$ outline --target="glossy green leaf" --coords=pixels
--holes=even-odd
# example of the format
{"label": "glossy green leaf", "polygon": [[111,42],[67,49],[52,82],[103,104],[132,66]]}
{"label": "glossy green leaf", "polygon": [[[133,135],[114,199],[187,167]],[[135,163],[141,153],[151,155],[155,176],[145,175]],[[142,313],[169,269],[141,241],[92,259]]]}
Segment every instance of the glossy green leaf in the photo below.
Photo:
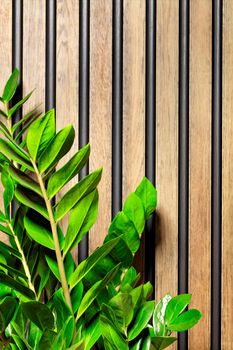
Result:
{"label": "glossy green leaf", "polygon": [[143,340],[142,342],[141,349],[142,350],[154,350],[151,343],[151,338],[148,334]]}
{"label": "glossy green leaf", "polygon": [[0,306],[0,333],[2,333],[6,328],[11,321],[13,317],[16,310],[17,305],[18,305],[17,301],[15,297],[7,296],[1,301]]}
{"label": "glossy green leaf", "polygon": [[95,320],[91,322],[91,323],[87,328],[85,332],[85,343],[84,350],[91,350],[96,342],[97,342],[101,335],[101,330],[99,320],[97,317]]}
{"label": "glossy green leaf", "polygon": [[24,225],[27,233],[33,240],[42,245],[48,248],[53,250],[55,249],[54,244],[53,238],[51,233],[48,229],[41,225],[40,225],[27,216],[25,216],[24,219]]}
{"label": "glossy green leaf", "polygon": [[80,305],[83,295],[84,287],[82,282],[79,282],[73,289],[71,295],[71,300],[74,313],[77,311]]}
{"label": "glossy green leaf", "polygon": [[54,275],[57,279],[58,281],[62,281],[60,279],[60,275],[58,266],[56,261],[50,257],[46,255],[45,258],[48,265],[48,266]]}
{"label": "glossy green leaf", "polygon": [[32,166],[24,152],[20,151],[15,145],[6,140],[0,139],[0,147],[1,151],[5,156],[11,160],[16,162],[21,165],[26,167],[28,169],[34,171],[33,167]]}
{"label": "glossy green leaf", "polygon": [[139,198],[135,193],[131,193],[127,198],[124,205],[123,210],[123,211],[126,215],[133,223],[139,235],[141,235],[144,229],[145,220],[145,216],[143,204]]}
{"label": "glossy green leaf", "polygon": [[149,282],[145,283],[143,286],[143,290],[144,298],[146,299],[151,295],[153,291],[153,287],[151,283]]}
{"label": "glossy green leaf", "polygon": [[[109,323],[109,319],[102,315],[100,315],[100,324],[102,336],[107,339],[109,343],[113,346],[112,348],[115,349],[120,350],[118,349],[125,350],[129,350],[128,344],[121,334],[116,330],[114,325],[110,322]],[[111,348],[111,347],[109,348],[110,350]]]}
{"label": "glossy green leaf", "polygon": [[106,243],[99,248],[94,251],[87,259],[80,263],[74,272],[71,276],[69,280],[70,287],[72,288],[80,282],[87,274],[98,262],[100,260],[111,252],[111,251],[116,245],[119,242],[120,238],[116,238],[116,239],[110,241]]}
{"label": "glossy green leaf", "polygon": [[[55,292],[53,298],[53,303],[56,314],[56,320],[57,330],[59,333],[61,329],[62,330],[68,318],[73,315],[72,314],[71,311],[65,301],[62,290],[61,288]],[[72,338],[72,333],[71,336]]]}
{"label": "glossy green leaf", "polygon": [[170,300],[166,308],[165,315],[165,319],[166,323],[170,323],[175,319],[176,319],[179,314],[183,311],[190,302],[191,298],[191,294],[182,294],[174,297]]}
{"label": "glossy green leaf", "polygon": [[36,111],[39,106],[37,106],[37,107],[30,111],[21,118],[18,122],[14,123],[14,125],[12,125],[12,131],[14,134],[16,130],[21,126],[22,126],[22,123],[25,127],[25,125],[29,125],[28,124],[36,115],[38,118],[39,114],[40,113],[36,113]]}
{"label": "glossy green leaf", "polygon": [[98,194],[97,190],[95,190],[80,200],[76,206],[72,209],[69,220],[69,223],[65,239],[64,250],[64,255],[78,244],[93,225],[96,220],[98,211]]}
{"label": "glossy green leaf", "polygon": [[26,142],[27,140],[27,147],[30,154],[34,161],[35,160],[36,160],[47,146],[51,140],[55,135],[56,130],[55,129],[55,114],[54,109],[48,111],[45,115],[33,122],[33,124],[29,127]]}
{"label": "glossy green leaf", "polygon": [[39,185],[30,177],[28,175],[12,166],[8,166],[10,167],[7,169],[9,174],[16,182],[24,187],[29,189],[35,192],[41,196],[42,196],[42,193]]}
{"label": "glossy green leaf", "polygon": [[75,176],[77,175],[86,163],[89,157],[90,153],[90,146],[88,143],[87,145],[78,151],[63,167],[55,172],[50,178],[48,184],[47,193],[50,199],[56,195],[59,190]]}
{"label": "glossy green leaf", "polygon": [[14,184],[10,176],[7,176],[6,180],[5,189],[3,194],[4,206],[6,216],[9,218],[9,212],[8,210],[12,200],[13,200],[14,196]]}
{"label": "glossy green leaf", "polygon": [[138,340],[134,345],[130,345],[130,350],[141,350],[142,338]]}
{"label": "glossy green leaf", "polygon": [[3,264],[5,263],[0,262],[0,267],[4,268],[3,269],[8,271],[10,275],[17,276],[15,277],[20,277],[26,280],[27,280],[27,278],[25,274],[25,273],[22,272],[18,269],[16,269],[12,267],[8,264]]}
{"label": "glossy green leaf", "polygon": [[2,250],[8,253],[10,253],[16,257],[19,258],[21,258],[21,254],[18,252],[19,251],[15,249],[1,241],[0,242],[0,251],[2,251]]}
{"label": "glossy green leaf", "polygon": [[128,340],[130,341],[136,338],[148,324],[148,323],[152,316],[154,309],[154,301],[149,301],[147,302],[146,302],[141,306],[131,327],[128,333]]}
{"label": "glossy green leaf", "polygon": [[157,336],[153,338],[152,339],[152,343],[154,347],[155,350],[162,350],[166,348],[172,344],[177,340],[177,338],[169,336]]}
{"label": "glossy green leaf", "polygon": [[12,236],[12,234],[9,228],[0,224],[0,231],[8,235],[8,236]]}
{"label": "glossy green leaf", "polygon": [[48,168],[53,166],[54,165],[69,151],[72,146],[74,139],[75,133],[74,129],[72,125],[68,125],[68,126],[59,131],[59,132],[50,142],[44,150],[40,156],[38,166],[39,164],[39,170],[41,173],[45,172]]}
{"label": "glossy green leaf", "polygon": [[172,298],[170,294],[166,294],[163,298],[162,297],[156,306],[153,314],[153,325],[154,331],[156,336],[164,336],[165,334],[165,327],[166,327],[165,323],[165,319],[164,319],[166,308],[169,302]]}
{"label": "glossy green leaf", "polygon": [[198,323],[202,316],[202,314],[197,310],[195,309],[191,309],[183,313],[173,320],[167,324],[167,328],[172,331],[182,332],[187,330],[193,327]]}
{"label": "glossy green leaf", "polygon": [[11,288],[25,296],[29,299],[35,299],[35,296],[33,292],[28,288],[16,280],[0,271],[0,283],[1,283]]}
{"label": "glossy green leaf", "polygon": [[52,330],[54,327],[55,322],[53,314],[48,307],[48,306],[40,302],[36,301],[30,301],[32,302],[27,302],[22,304],[22,310],[25,316],[28,318],[39,327],[42,331],[48,329]]}
{"label": "glossy green leaf", "polygon": [[120,236],[118,237],[122,237],[122,238],[114,248],[111,252],[110,255],[114,261],[115,260],[117,262],[121,262],[123,268],[129,268],[132,263],[133,259],[133,256],[131,251],[128,246],[124,240],[124,236]]}
{"label": "glossy green leaf", "polygon": [[6,103],[7,103],[11,100],[14,95],[18,85],[19,75],[19,70],[16,68],[15,68],[9,78],[4,88],[2,96],[2,100]]}
{"label": "glossy green leaf", "polygon": [[146,219],[148,219],[155,209],[157,204],[157,192],[152,183],[145,177],[143,179],[137,188],[135,192],[135,194],[139,197],[143,204],[145,212]]}
{"label": "glossy green leaf", "polygon": [[49,329],[45,329],[40,339],[38,346],[38,350],[43,350],[48,349],[52,350],[52,349],[56,350],[55,349],[53,346],[57,336],[57,333]]}
{"label": "glossy green leaf", "polygon": [[130,291],[128,290],[129,286],[128,288],[129,285],[131,289],[133,288],[139,279],[140,278],[140,274],[138,274],[136,270],[132,265],[126,272],[121,282],[120,288],[121,292],[126,292]]}
{"label": "glossy green leaf", "polygon": [[47,219],[49,219],[48,213],[44,203],[42,199],[31,191],[25,189],[20,186],[17,186],[15,190],[15,196],[18,201],[28,207],[33,209],[39,213],[44,217]]}
{"label": "glossy green leaf", "polygon": [[0,133],[1,133],[7,137],[7,138],[11,137],[11,136],[6,126],[0,121]]}
{"label": "glossy green leaf", "polygon": [[21,107],[31,96],[33,92],[32,90],[31,92],[18,102],[11,108],[9,109],[8,114],[8,118],[12,116],[17,110],[21,108]]}
{"label": "glossy green leaf", "polygon": [[102,168],[93,172],[87,176],[79,182],[67,192],[65,194],[61,199],[58,204],[56,208],[56,218],[57,220],[61,220],[64,215],[76,205],[81,199],[94,190],[97,186],[101,178],[102,172]]}
{"label": "glossy green leaf", "polygon": [[126,331],[128,326],[132,320],[134,313],[132,299],[131,295],[124,293],[119,293],[109,301],[109,305],[112,309],[115,315],[115,316],[117,327],[124,335]]}

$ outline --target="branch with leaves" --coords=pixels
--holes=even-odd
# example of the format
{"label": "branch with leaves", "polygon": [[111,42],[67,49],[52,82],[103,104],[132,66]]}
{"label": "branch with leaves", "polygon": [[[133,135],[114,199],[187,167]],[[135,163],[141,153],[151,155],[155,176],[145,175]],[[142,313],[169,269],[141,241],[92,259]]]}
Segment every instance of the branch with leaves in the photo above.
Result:
{"label": "branch with leaves", "polygon": [[[113,219],[103,244],[78,266],[71,254],[96,221],[98,210],[98,185],[101,179],[102,168],[92,172],[64,193],[64,188],[80,171],[88,161],[91,147],[87,145],[74,154],[63,166],[59,165],[60,160],[69,152],[74,142],[75,134],[73,126],[69,125],[57,132],[55,126],[55,111],[51,110],[42,115],[35,109],[26,114],[17,124],[11,124],[14,113],[21,108],[31,95],[31,93],[12,106],[12,100],[17,88],[19,74],[18,70],[14,70],[5,86],[0,102],[2,106],[0,112],[2,119],[0,123],[0,165],[1,179],[4,190],[3,195],[4,208],[0,213],[0,231],[8,237],[8,243],[0,242],[0,349],[68,350],[95,349],[117,350],[164,349],[176,340],[172,333],[187,330],[194,326],[202,316],[196,308],[184,311],[191,299],[191,295],[187,294],[172,297],[168,294],[157,303],[149,300],[152,290],[151,283],[139,284],[140,275],[132,265],[135,253],[138,251],[145,224],[156,208],[157,195],[156,190],[147,178],[143,178],[136,190],[128,196],[121,211]],[[64,233],[60,224],[64,216],[68,216],[68,224]],[[62,189],[64,194],[59,193]]]}

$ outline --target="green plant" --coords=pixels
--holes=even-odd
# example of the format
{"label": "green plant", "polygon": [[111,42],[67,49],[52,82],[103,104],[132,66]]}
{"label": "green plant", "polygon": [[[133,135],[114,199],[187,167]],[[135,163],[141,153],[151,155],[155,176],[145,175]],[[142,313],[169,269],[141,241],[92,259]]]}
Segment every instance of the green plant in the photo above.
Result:
{"label": "green plant", "polygon": [[[166,295],[156,306],[154,301],[148,300],[152,291],[151,283],[138,284],[140,276],[132,265],[134,255],[139,248],[145,222],[156,208],[156,191],[148,179],[144,178],[134,193],[129,195],[121,212],[113,219],[103,245],[95,250],[89,257],[77,266],[71,253],[95,222],[98,210],[98,195],[97,186],[101,178],[102,169],[96,170],[77,183],[59,199],[55,200],[58,193],[82,168],[88,160],[91,146],[87,145],[80,150],[62,167],[57,167],[58,162],[71,149],[75,134],[71,124],[56,133],[55,126],[55,111],[51,110],[41,116],[34,110],[25,115],[18,123],[12,125],[12,116],[27,100],[31,94],[12,106],[12,98],[17,88],[19,71],[14,70],[9,79],[0,98],[2,106],[0,112],[5,122],[0,122],[0,163],[1,179],[4,189],[3,195],[4,211],[0,211],[0,230],[8,236],[8,243],[0,242],[0,349],[46,349],[51,350],[74,349],[104,349],[109,350],[164,349],[176,340],[170,333],[188,330],[195,325],[201,317],[200,312],[193,309],[183,312],[192,297],[188,294],[173,297]],[[62,231],[60,222],[69,213],[69,220],[65,235]]]}

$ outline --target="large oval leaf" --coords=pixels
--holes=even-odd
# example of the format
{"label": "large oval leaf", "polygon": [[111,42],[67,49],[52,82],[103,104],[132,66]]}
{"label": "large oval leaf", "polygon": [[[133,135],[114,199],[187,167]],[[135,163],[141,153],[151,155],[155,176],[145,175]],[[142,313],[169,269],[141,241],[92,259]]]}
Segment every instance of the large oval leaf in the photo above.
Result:
{"label": "large oval leaf", "polygon": [[62,129],[51,141],[40,156],[38,166],[39,164],[39,171],[42,173],[54,165],[69,151],[72,146],[74,140],[75,134],[75,133],[74,129],[72,125],[68,125],[68,126]]}
{"label": "large oval leaf", "polygon": [[135,193],[131,193],[127,198],[124,205],[123,210],[123,211],[126,215],[133,223],[139,235],[141,235],[144,229],[145,220],[145,216],[143,204],[139,198]]}
{"label": "large oval leaf", "polygon": [[42,152],[54,136],[55,134],[55,116],[54,109],[53,109],[49,111],[45,114],[45,115],[38,119],[29,127],[26,141],[28,150],[32,158],[35,160],[39,157]]}
{"label": "large oval leaf", "polygon": [[135,192],[135,194],[139,197],[143,204],[145,212],[146,219],[148,219],[151,214],[152,214],[156,207],[157,201],[157,192],[155,188],[151,182],[150,182],[145,176],[137,188]]}
{"label": "large oval leaf", "polygon": [[27,216],[25,216],[24,219],[24,225],[27,233],[33,240],[42,245],[48,248],[53,250],[55,249],[54,244],[53,238],[51,232],[47,229],[44,226],[40,225],[32,220]]}
{"label": "large oval leaf", "polygon": [[172,331],[182,332],[187,330],[193,327],[198,323],[202,316],[202,315],[199,310],[193,309],[191,309],[186,312],[183,313],[176,318],[170,323],[167,324],[167,328]]}
{"label": "large oval leaf", "polygon": [[85,196],[94,190],[97,186],[101,178],[102,172],[102,168],[95,171],[87,176],[79,182],[67,192],[65,194],[61,199],[58,204],[56,208],[56,214],[55,212],[56,219],[57,221],[62,219],[67,212],[71,209]]}
{"label": "large oval leaf", "polygon": [[146,302],[141,306],[131,327],[128,333],[128,340],[130,341],[136,338],[148,324],[149,321],[153,313],[154,309],[154,301],[149,301],[147,302]]}
{"label": "large oval leaf", "polygon": [[164,316],[165,318],[165,314],[166,308],[169,302],[172,298],[170,294],[166,294],[163,298],[161,298],[157,305],[156,305],[153,316],[153,325],[154,331],[156,336],[161,336],[165,335],[165,330],[166,326]]}
{"label": "large oval leaf", "polygon": [[28,318],[39,327],[42,331],[48,329],[52,330],[53,328],[54,330],[54,323],[55,323],[53,314],[48,307],[48,306],[42,303],[35,301],[30,301],[32,302],[22,303],[22,308],[23,312],[27,318]]}
{"label": "large oval leaf", "polygon": [[64,166],[53,174],[50,178],[48,184],[47,193],[50,199],[56,195],[59,190],[75,176],[76,176],[83,167],[87,161],[90,153],[90,145],[88,144],[77,152]]}
{"label": "large oval leaf", "polygon": [[171,323],[174,319],[178,317],[178,316],[186,307],[190,302],[191,298],[191,294],[181,294],[172,298],[169,302],[166,308],[165,315],[165,319],[166,323]]}
{"label": "large oval leaf", "polygon": [[19,184],[35,192],[41,196],[42,196],[42,193],[39,185],[30,177],[24,172],[21,171],[12,166],[9,166],[8,168],[8,172],[13,179]]}

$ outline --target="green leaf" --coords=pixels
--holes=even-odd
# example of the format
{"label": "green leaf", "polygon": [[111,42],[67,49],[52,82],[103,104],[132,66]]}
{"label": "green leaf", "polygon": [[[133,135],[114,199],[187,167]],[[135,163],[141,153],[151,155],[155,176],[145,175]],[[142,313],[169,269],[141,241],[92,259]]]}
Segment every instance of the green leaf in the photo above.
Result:
{"label": "green leaf", "polygon": [[60,276],[59,269],[56,261],[50,257],[46,255],[45,258],[48,265],[50,269],[54,275],[57,279],[59,281],[61,281]]}
{"label": "green leaf", "polygon": [[95,343],[97,342],[101,335],[101,330],[99,320],[97,317],[87,328],[85,332],[85,345],[84,350],[91,350]]}
{"label": "green leaf", "polygon": [[0,333],[2,333],[6,328],[11,321],[13,317],[18,303],[15,297],[7,296],[1,301],[0,306]]}
{"label": "green leaf", "polygon": [[172,344],[177,340],[177,338],[169,336],[157,336],[153,338],[152,339],[152,343],[155,349],[156,350],[162,350],[166,348]]}
{"label": "green leaf", "polygon": [[110,241],[106,243],[99,248],[94,251],[89,257],[80,263],[74,272],[71,276],[69,280],[70,287],[72,288],[80,282],[87,274],[100,260],[111,252],[111,251],[116,245],[119,242],[120,238],[116,238],[116,239]]}
{"label": "green leaf", "polygon": [[1,283],[8,286],[9,287],[25,296],[30,299],[35,299],[35,295],[34,294],[30,289],[26,287],[22,284],[16,280],[0,271],[0,283]]}
{"label": "green leaf", "polygon": [[54,326],[54,322],[55,323],[53,314],[50,310],[47,305],[44,304],[37,301],[32,301],[30,302],[24,303],[22,304],[22,308],[23,312],[27,318],[28,318],[34,323],[43,331],[47,329],[53,330]]}
{"label": "green leaf", "polygon": [[29,99],[33,92],[32,90],[30,93],[14,105],[8,112],[8,118],[12,116],[25,102]]}
{"label": "green leaf", "polygon": [[5,264],[1,262],[0,261],[0,265],[3,269],[8,271],[11,275],[23,278],[23,279],[27,280],[27,278],[25,274],[18,269],[15,269],[9,265]]}
{"label": "green leaf", "polygon": [[132,265],[126,272],[121,282],[120,288],[121,292],[128,292],[129,285],[131,289],[132,289],[138,281],[140,277],[140,273],[139,275],[136,270]]}
{"label": "green leaf", "polygon": [[130,341],[136,338],[148,324],[149,321],[153,313],[154,309],[154,301],[147,301],[149,302],[145,302],[140,308],[137,314],[132,326],[128,333],[128,340]]}
{"label": "green leaf", "polygon": [[18,85],[19,75],[19,70],[16,68],[15,68],[9,78],[4,88],[2,96],[2,100],[6,103],[8,103],[14,95]]}
{"label": "green leaf", "polygon": [[120,236],[118,236],[122,238],[114,248],[111,252],[110,255],[116,262],[121,262],[123,268],[129,268],[132,263],[133,259],[133,256],[131,251],[126,243],[123,238],[125,237]]}
{"label": "green leaf", "polygon": [[153,316],[153,325],[154,331],[156,336],[161,336],[165,335],[165,321],[164,319],[166,308],[169,302],[172,298],[170,294],[166,294],[163,298],[161,298],[157,305],[156,304]]}
{"label": "green leaf", "polygon": [[138,340],[134,345],[130,346],[130,350],[140,350],[141,348],[142,338]]}
{"label": "green leaf", "polygon": [[78,244],[89,230],[92,226],[96,220],[98,211],[98,194],[97,190],[95,190],[89,194],[79,201],[77,205],[72,209],[69,220],[69,223],[65,239],[64,250],[64,255]]}
{"label": "green leaf", "polygon": [[48,168],[53,166],[54,165],[69,151],[72,146],[74,140],[75,134],[75,133],[74,129],[72,125],[68,125],[68,126],[64,128],[55,136],[44,150],[39,159],[39,164],[38,162],[39,170],[41,173],[45,172]]}
{"label": "green leaf", "polygon": [[165,319],[166,323],[170,323],[175,319],[176,319],[179,314],[183,311],[190,302],[191,298],[191,294],[182,294],[174,297],[170,300],[166,308],[165,315]]}
{"label": "green leaf", "polygon": [[48,248],[53,250],[55,249],[54,244],[53,238],[51,233],[48,229],[41,225],[40,225],[27,216],[25,216],[24,219],[24,224],[27,234],[36,242]]}
{"label": "green leaf", "polygon": [[[69,317],[73,315],[72,314],[71,311],[66,303],[64,298],[62,289],[61,288],[55,292],[53,298],[53,304],[55,309],[56,315],[56,320],[57,330],[58,332],[63,329],[64,325]],[[72,333],[71,336],[72,338]]]}
{"label": "green leaf", "polygon": [[100,324],[102,336],[107,339],[107,341],[113,346],[108,348],[110,349],[125,350],[129,350],[128,344],[127,343],[121,335],[115,328],[113,324],[109,321],[109,319],[102,315],[100,315]]}
{"label": "green leaf", "polygon": [[48,213],[44,203],[43,204],[43,200],[31,191],[25,189],[20,186],[17,186],[15,190],[15,196],[18,201],[28,207],[33,209],[39,213],[44,217],[47,219],[49,219]]}
{"label": "green leaf", "polygon": [[5,156],[11,160],[16,162],[23,166],[32,171],[34,171],[34,170],[29,160],[23,151],[18,148],[12,143],[6,140],[0,139],[0,147],[1,151]]}
{"label": "green leaf", "polygon": [[0,115],[1,115],[5,118],[7,118],[7,114],[2,110],[0,108]]}
{"label": "green leaf", "polygon": [[0,121],[0,132],[8,138],[11,137],[11,136],[6,126]]}
{"label": "green leaf", "polygon": [[124,293],[119,293],[109,301],[109,305],[112,309],[114,313],[116,321],[117,327],[124,335],[126,331],[128,326],[132,320],[134,315],[134,311],[133,306],[132,299],[131,295]]}
{"label": "green leaf", "polygon": [[135,192],[135,194],[139,197],[143,204],[145,212],[146,219],[148,219],[155,209],[157,204],[157,192],[152,183],[145,177],[143,179],[137,188]]}
{"label": "green leaf", "polygon": [[34,161],[38,158],[54,136],[56,131],[55,128],[55,114],[54,109],[48,111],[45,115],[38,119],[29,127],[27,137],[27,147],[30,154]]}
{"label": "green leaf", "polygon": [[89,157],[90,153],[90,146],[88,143],[87,145],[78,151],[64,166],[53,174],[50,178],[48,184],[47,193],[50,199],[56,195],[61,188],[73,178],[73,177],[77,175],[86,163]]}
{"label": "green leaf", "polygon": [[38,107],[37,105],[37,107],[30,111],[25,115],[16,123],[14,123],[13,127],[12,125],[12,130],[13,134],[22,124],[28,125],[28,123],[36,116],[37,118],[40,114],[41,113],[36,113],[38,114],[34,115]]}
{"label": "green leaf", "polygon": [[143,340],[142,347],[141,345],[141,350],[154,350],[153,346],[151,344],[151,339],[150,335],[147,335]]}
{"label": "green leaf", "polygon": [[182,332],[187,330],[193,327],[198,323],[202,316],[202,315],[199,310],[193,309],[191,309],[186,312],[183,313],[176,318],[171,321],[171,322],[167,324],[167,328],[172,331]]}
{"label": "green leaf", "polygon": [[66,213],[74,207],[81,199],[94,190],[97,186],[101,178],[102,172],[102,168],[95,171],[87,176],[79,182],[67,192],[65,194],[61,199],[58,204],[56,208],[56,213],[55,213],[57,221],[62,219]]}
{"label": "green leaf", "polygon": [[8,166],[8,171],[10,175],[16,182],[24,187],[29,189],[35,192],[41,196],[42,196],[42,193],[39,185],[30,177],[24,172],[21,171],[12,166]]}
{"label": "green leaf", "polygon": [[8,236],[12,236],[12,234],[9,228],[0,224],[0,231],[8,235]]}
{"label": "green leaf", "polygon": [[82,282],[80,282],[74,287],[71,294],[71,297],[72,307],[75,314],[80,305],[83,295],[84,287]]}
{"label": "green leaf", "polygon": [[53,346],[57,336],[57,333],[49,329],[46,329],[43,333],[40,339],[38,346],[38,350],[53,349],[54,349]]}
{"label": "green leaf", "polygon": [[96,298],[98,295],[114,277],[118,271],[120,266],[120,264],[119,264],[113,268],[105,277],[104,279],[97,282],[88,290],[82,299],[77,315],[77,319],[79,319],[87,309],[93,302]]}
{"label": "green leaf", "polygon": [[19,258],[21,258],[21,254],[18,252],[19,251],[11,247],[4,243],[5,242],[0,241],[0,251],[2,251],[2,250],[8,253],[10,253],[16,257]]}
{"label": "green leaf", "polygon": [[[0,222],[7,222],[7,218],[5,216],[0,209]],[[3,232],[4,232],[4,231],[3,230]]]}
{"label": "green leaf", "polygon": [[9,218],[9,212],[8,210],[12,200],[13,200],[14,196],[14,184],[10,176],[8,175],[6,178],[6,184],[5,189],[3,194],[4,204],[5,213],[8,218]]}
{"label": "green leaf", "polygon": [[143,206],[141,201],[135,193],[131,193],[126,200],[124,206],[123,211],[126,215],[133,223],[139,235],[141,235],[144,229],[145,221],[145,215]]}

